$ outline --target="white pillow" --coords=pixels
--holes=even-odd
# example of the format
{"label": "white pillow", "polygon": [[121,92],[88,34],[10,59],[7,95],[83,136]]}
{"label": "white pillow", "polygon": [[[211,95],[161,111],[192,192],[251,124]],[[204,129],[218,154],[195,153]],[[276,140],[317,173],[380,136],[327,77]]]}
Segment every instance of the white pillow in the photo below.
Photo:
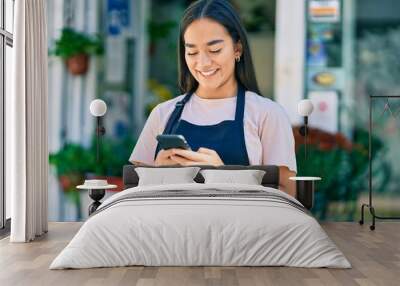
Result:
{"label": "white pillow", "polygon": [[197,167],[193,167],[161,168],[154,168],[138,167],[134,169],[137,173],[139,178],[138,186],[157,185],[172,184],[195,183],[194,179],[201,168]]}
{"label": "white pillow", "polygon": [[229,183],[244,184],[257,185],[261,185],[264,176],[266,172],[262,170],[225,170],[207,169],[200,172],[204,178],[206,183]]}

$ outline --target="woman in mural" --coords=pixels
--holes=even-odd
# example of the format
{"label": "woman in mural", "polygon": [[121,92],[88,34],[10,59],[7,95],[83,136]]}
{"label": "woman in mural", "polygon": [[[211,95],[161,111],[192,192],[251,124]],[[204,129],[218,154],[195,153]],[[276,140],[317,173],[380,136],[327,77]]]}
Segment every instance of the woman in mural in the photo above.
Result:
{"label": "woman in mural", "polygon": [[[173,99],[160,104],[153,109],[146,123],[129,160],[135,164],[160,165],[221,165],[225,164],[244,165],[276,165],[280,167],[280,182],[286,192],[294,196],[294,185],[287,179],[296,174],[296,164],[293,134],[289,121],[282,107],[275,102],[260,95],[256,79],[246,33],[237,13],[228,1],[218,0],[201,0],[193,3],[187,8],[181,21],[178,50],[179,64],[179,85],[183,94]],[[155,137],[159,134],[182,134],[190,145],[191,150],[177,149],[160,150]]]}

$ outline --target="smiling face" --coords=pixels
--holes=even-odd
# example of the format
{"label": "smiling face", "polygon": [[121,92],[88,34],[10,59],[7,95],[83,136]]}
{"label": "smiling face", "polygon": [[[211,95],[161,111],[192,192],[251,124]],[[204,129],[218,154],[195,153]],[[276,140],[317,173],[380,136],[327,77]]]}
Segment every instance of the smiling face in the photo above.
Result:
{"label": "smiling face", "polygon": [[186,63],[191,73],[199,84],[199,89],[211,90],[220,88],[227,84],[231,84],[236,82],[234,73],[235,69],[235,58],[241,55],[241,44],[234,44],[232,38],[224,26],[215,21],[205,18],[193,21],[187,28],[184,34],[185,54]]}

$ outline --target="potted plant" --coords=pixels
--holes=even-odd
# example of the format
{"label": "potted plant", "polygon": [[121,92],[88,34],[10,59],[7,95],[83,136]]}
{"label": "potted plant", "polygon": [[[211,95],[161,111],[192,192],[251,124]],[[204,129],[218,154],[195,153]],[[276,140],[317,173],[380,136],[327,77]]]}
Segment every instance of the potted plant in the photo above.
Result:
{"label": "potted plant", "polygon": [[60,182],[64,190],[68,190],[74,187],[82,182],[83,175],[87,172],[92,168],[92,157],[86,149],[82,146],[77,144],[71,143],[67,143],[57,152],[49,155],[49,163],[55,166],[57,170],[57,174],[60,179]]}
{"label": "potted plant", "polygon": [[78,144],[68,143],[55,153],[50,154],[49,159],[50,164],[55,166],[57,170],[57,174],[61,185],[64,191],[68,192],[75,189],[76,186],[83,183],[84,179],[104,178],[108,180],[110,184],[115,184],[119,187],[115,191],[119,191],[123,189],[122,174],[122,170],[124,165],[129,163],[128,160],[135,142],[130,138],[124,138],[120,140],[115,140],[108,138],[103,138],[100,147],[100,160],[96,161],[96,142],[94,137],[90,147],[86,148]]}
{"label": "potted plant", "polygon": [[[362,129],[355,128],[352,141],[348,140],[343,134],[339,133],[332,134],[315,128],[309,128],[307,143],[307,159],[304,155],[304,137],[299,135],[299,127],[295,127],[293,131],[295,136],[297,167],[298,165],[298,173],[307,176],[317,176],[322,177],[322,180],[316,183],[315,206],[312,211],[319,219],[323,220],[327,219],[330,203],[335,202],[344,202],[346,208],[339,218],[348,220],[352,220],[354,217],[360,192],[367,189],[368,153],[368,132]],[[374,171],[373,175],[377,184],[377,189],[383,189],[388,180],[390,173],[384,161],[381,161],[381,166]],[[383,143],[377,138],[373,136],[372,141],[374,153],[384,152]]]}
{"label": "potted plant", "polygon": [[119,187],[115,190],[120,192],[123,188],[122,173],[122,166],[128,162],[129,155],[128,152],[131,151],[132,145],[128,148],[120,153],[121,146],[108,139],[102,142],[100,153],[102,157],[98,163],[96,159],[96,145],[93,144],[88,148],[78,144],[70,143],[65,144],[61,149],[56,152],[49,155],[49,164],[55,166],[60,185],[66,197],[75,205],[77,212],[77,221],[83,217],[81,209],[81,194],[77,191],[76,186],[83,184],[85,179],[94,179],[96,178],[107,179],[110,184],[115,184]]}
{"label": "potted plant", "polygon": [[71,28],[64,28],[61,33],[61,37],[56,41],[55,46],[54,55],[59,56],[65,60],[68,70],[74,75],[80,75],[86,73],[88,68],[89,62],[89,55],[97,55],[102,54],[103,50],[102,42],[99,37],[91,37],[83,33],[76,31]]}
{"label": "potted plant", "polygon": [[[123,181],[122,176],[123,166],[129,163],[129,158],[135,143],[131,138],[127,137],[120,139],[114,139],[103,137],[101,143],[99,152],[100,154],[100,159],[98,163],[93,156],[93,163],[90,172],[86,174],[86,179],[106,179],[108,183],[117,185],[118,188],[111,190],[117,192],[123,190]],[[92,154],[96,154],[96,142],[94,137],[92,141],[91,147],[89,151]]]}
{"label": "potted plant", "polygon": [[63,190],[68,199],[72,201],[77,208],[77,218],[81,219],[82,215],[80,209],[80,199],[79,192],[75,192],[75,187],[83,182],[85,174],[91,170],[93,166],[93,156],[81,145],[71,143],[67,143],[57,152],[49,155],[49,163],[56,167],[58,179]]}

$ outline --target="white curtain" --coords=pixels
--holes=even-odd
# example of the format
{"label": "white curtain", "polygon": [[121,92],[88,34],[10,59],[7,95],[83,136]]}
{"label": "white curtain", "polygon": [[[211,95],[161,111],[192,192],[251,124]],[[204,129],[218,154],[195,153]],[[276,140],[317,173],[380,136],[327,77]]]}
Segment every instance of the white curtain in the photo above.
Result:
{"label": "white curtain", "polygon": [[19,0],[15,2],[14,35],[14,52],[13,93],[6,101],[7,108],[6,115],[6,159],[7,169],[6,186],[11,189],[11,233],[10,242],[26,242],[30,241],[46,232],[48,227],[47,218],[48,163],[47,108],[47,69],[48,65],[47,56],[46,0]]}

